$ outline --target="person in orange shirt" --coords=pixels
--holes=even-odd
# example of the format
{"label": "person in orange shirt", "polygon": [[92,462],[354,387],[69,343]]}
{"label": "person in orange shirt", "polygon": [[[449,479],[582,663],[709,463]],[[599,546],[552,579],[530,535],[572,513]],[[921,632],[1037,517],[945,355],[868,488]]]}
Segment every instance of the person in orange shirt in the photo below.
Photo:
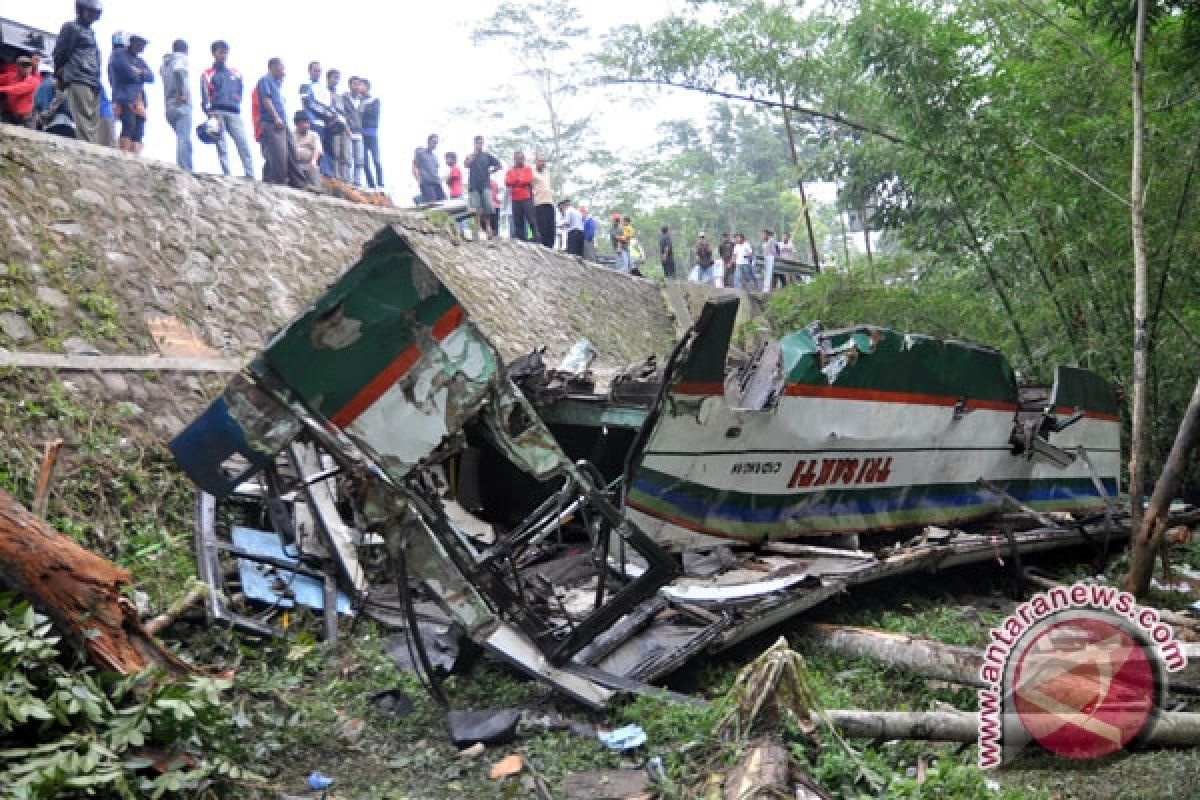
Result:
{"label": "person in orange shirt", "polygon": [[34,96],[41,84],[41,78],[35,73],[32,57],[23,54],[16,59],[17,72],[14,81],[0,87],[0,100],[3,104],[1,116],[4,122],[25,127],[33,127],[34,116],[33,112]]}
{"label": "person in orange shirt", "polygon": [[527,226],[532,232],[532,239],[536,242],[539,238],[532,197],[533,171],[525,162],[525,154],[519,150],[514,153],[514,165],[506,172],[505,183],[508,188],[512,209],[512,238],[522,241],[528,241]]}

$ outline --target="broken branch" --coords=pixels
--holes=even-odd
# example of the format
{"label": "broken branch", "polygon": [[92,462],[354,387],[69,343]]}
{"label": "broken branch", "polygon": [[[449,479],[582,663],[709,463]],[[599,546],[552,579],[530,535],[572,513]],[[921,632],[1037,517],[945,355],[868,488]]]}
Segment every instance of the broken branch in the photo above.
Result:
{"label": "broken branch", "polygon": [[153,636],[159,635],[161,631],[173,624],[184,612],[194,606],[207,597],[208,591],[206,586],[201,585],[193,588],[173,604],[164,612],[148,621],[144,627],[146,632]]}

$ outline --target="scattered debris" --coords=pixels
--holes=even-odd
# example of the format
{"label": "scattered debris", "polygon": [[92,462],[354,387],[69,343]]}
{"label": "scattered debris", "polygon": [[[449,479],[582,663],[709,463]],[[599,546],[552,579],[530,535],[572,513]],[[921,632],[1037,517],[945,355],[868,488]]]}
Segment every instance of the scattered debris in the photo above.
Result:
{"label": "scattered debris", "polygon": [[481,742],[478,742],[466,748],[459,751],[458,756],[460,759],[467,760],[473,759],[483,754],[486,750],[486,745]]}
{"label": "scattered debris", "polygon": [[524,763],[520,754],[514,753],[493,764],[489,771],[489,778],[493,780],[500,780],[520,773],[524,768]]}
{"label": "scattered debris", "polygon": [[598,731],[597,735],[600,740],[608,749],[616,751],[626,751],[633,750],[647,743],[647,736],[644,730],[636,724],[631,724],[611,731]]}
{"label": "scattered debris", "polygon": [[379,714],[390,717],[406,716],[414,710],[415,706],[412,699],[403,691],[399,689],[389,689],[374,693],[368,700],[369,705]]}
{"label": "scattered debris", "polygon": [[503,710],[448,711],[447,716],[451,739],[455,747],[462,749],[476,743],[488,745],[502,744],[510,741],[514,738],[521,715],[517,710],[507,709]]}
{"label": "scattered debris", "polygon": [[307,777],[306,782],[309,788],[314,791],[323,791],[327,789],[335,783],[335,779],[324,775],[319,771],[314,771]]}

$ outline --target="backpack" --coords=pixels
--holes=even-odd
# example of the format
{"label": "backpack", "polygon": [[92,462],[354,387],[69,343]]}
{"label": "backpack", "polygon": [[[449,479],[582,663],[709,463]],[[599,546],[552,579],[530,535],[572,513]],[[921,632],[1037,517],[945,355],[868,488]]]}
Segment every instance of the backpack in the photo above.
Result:
{"label": "backpack", "polygon": [[257,84],[251,94],[251,109],[255,142],[261,142],[265,131],[260,117],[261,105],[260,97]]}

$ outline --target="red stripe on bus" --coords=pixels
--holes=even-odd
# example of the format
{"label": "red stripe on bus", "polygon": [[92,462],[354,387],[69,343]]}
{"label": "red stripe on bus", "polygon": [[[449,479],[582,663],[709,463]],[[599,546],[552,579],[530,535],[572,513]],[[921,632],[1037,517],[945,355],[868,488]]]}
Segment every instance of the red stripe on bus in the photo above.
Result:
{"label": "red stripe on bus", "polygon": [[[330,417],[331,421],[341,429],[348,426],[371,406],[392,386],[408,372],[421,356],[421,350],[415,344],[409,346],[398,355],[365,386],[341,408]],[[443,340],[462,323],[464,316],[462,308],[456,305],[442,315],[432,326],[432,335],[437,340]]]}

